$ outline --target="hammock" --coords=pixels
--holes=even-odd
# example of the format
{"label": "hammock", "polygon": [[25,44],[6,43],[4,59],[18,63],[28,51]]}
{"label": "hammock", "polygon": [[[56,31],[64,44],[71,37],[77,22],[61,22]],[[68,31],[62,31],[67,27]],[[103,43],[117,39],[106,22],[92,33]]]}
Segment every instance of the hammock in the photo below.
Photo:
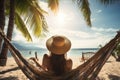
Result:
{"label": "hammock", "polygon": [[7,38],[2,31],[3,30],[0,30],[0,34],[3,39],[4,37],[4,41],[8,44],[8,47],[11,52],[11,53],[15,60],[18,65],[24,74],[31,80],[95,80],[95,79],[103,66],[111,54],[112,52],[120,41],[120,30],[117,34],[112,40],[103,47],[97,52],[96,52],[94,56],[93,56],[88,60],[84,63],[76,68],[60,76],[56,76],[53,74],[39,67],[39,68],[33,65],[23,57],[20,53],[10,42]]}

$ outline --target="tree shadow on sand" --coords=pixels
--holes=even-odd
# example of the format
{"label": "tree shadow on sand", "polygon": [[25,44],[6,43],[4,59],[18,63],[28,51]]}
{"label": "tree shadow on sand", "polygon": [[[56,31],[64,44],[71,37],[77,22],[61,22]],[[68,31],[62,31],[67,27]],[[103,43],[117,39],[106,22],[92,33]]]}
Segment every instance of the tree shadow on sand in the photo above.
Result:
{"label": "tree shadow on sand", "polygon": [[12,76],[8,77],[0,78],[0,80],[20,80],[16,77],[13,77]]}
{"label": "tree shadow on sand", "polygon": [[112,75],[108,75],[109,79],[112,80],[120,80],[120,76]]}

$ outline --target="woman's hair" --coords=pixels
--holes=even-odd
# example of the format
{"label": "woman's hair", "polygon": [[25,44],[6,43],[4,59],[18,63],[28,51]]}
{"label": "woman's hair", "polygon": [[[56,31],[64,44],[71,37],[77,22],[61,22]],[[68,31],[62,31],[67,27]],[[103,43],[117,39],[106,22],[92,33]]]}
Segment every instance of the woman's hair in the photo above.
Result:
{"label": "woman's hair", "polygon": [[51,53],[50,61],[52,69],[56,75],[60,75],[64,73],[65,73],[66,60],[65,55],[66,54],[58,55],[57,55],[53,53]]}

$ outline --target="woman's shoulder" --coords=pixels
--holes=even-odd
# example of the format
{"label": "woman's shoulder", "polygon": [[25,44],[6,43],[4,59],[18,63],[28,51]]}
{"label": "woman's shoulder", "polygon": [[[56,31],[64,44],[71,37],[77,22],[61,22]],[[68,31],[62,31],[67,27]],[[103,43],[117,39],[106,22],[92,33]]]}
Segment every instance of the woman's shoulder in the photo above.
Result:
{"label": "woman's shoulder", "polygon": [[48,54],[44,54],[43,57],[42,65],[47,71],[49,67],[49,55]]}
{"label": "woman's shoulder", "polygon": [[44,57],[45,58],[49,58],[49,55],[48,54],[44,54],[43,58]]}
{"label": "woman's shoulder", "polygon": [[72,62],[71,58],[70,60],[69,58],[66,62],[68,63],[66,64],[71,64]]}
{"label": "woman's shoulder", "polygon": [[44,62],[48,62],[50,58],[48,54],[44,54],[43,59]]}

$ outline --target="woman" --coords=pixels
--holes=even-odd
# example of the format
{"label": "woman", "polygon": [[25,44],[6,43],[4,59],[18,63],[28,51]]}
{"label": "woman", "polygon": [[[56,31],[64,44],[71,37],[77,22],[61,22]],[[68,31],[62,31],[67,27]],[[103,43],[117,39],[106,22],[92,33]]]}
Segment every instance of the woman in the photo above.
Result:
{"label": "woman", "polygon": [[45,69],[52,72],[56,75],[62,75],[62,74],[67,72],[71,70],[72,68],[72,60],[71,59],[67,59],[66,56],[67,51],[70,49],[71,45],[71,43],[69,39],[68,39],[64,36],[53,36],[47,40],[46,44],[48,51],[49,49],[50,55],[45,54],[43,58],[42,67],[43,65]]}

